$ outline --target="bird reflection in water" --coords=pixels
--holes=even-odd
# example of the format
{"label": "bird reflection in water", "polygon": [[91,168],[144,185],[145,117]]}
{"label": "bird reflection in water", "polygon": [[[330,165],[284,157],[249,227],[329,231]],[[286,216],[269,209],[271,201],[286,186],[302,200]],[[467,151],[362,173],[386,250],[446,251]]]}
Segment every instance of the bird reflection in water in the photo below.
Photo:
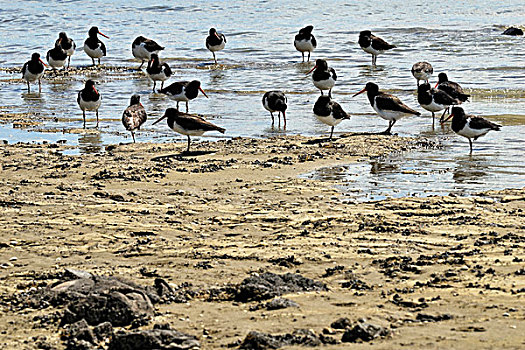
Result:
{"label": "bird reflection in water", "polygon": [[81,154],[91,154],[101,152],[103,148],[101,136],[100,132],[90,132],[84,133],[79,135],[78,143]]}

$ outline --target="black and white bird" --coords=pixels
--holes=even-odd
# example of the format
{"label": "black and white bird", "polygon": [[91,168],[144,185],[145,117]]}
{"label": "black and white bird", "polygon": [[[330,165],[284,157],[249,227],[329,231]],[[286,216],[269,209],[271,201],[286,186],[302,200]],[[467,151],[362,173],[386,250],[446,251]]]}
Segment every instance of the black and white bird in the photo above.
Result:
{"label": "black and white bird", "polygon": [[106,47],[103,42],[98,39],[98,34],[99,34],[107,38],[110,38],[99,31],[98,27],[95,26],[90,28],[88,35],[89,37],[85,40],[84,45],[84,50],[88,56],[92,59],[93,65],[94,67],[95,63],[95,58],[98,59],[98,64],[100,64],[100,58],[106,55]]}
{"label": "black and white bird", "polygon": [[64,32],[60,32],[59,34],[59,38],[56,40],[55,45],[59,44],[66,53],[68,57],[68,61],[67,68],[71,67],[70,66],[70,63],[71,57],[74,53],[76,49],[76,45],[73,39],[68,37],[66,33]]}
{"label": "black and white bird", "polygon": [[397,47],[388,43],[384,40],[372,34],[370,30],[360,31],[359,39],[358,42],[361,48],[366,52],[372,54],[372,65],[376,65],[377,56],[386,52],[384,51]]}
{"label": "black and white bird", "polygon": [[86,111],[96,111],[96,116],[97,122],[96,126],[98,129],[99,123],[99,117],[98,110],[101,105],[101,96],[95,87],[95,82],[92,80],[87,80],[84,89],[80,90],[77,98],[77,102],[83,113],[83,127],[86,128]]}
{"label": "black and white bird", "polygon": [[279,128],[281,123],[281,114],[282,112],[284,123],[284,127],[286,130],[286,114],[285,114],[287,107],[287,98],[282,91],[267,91],[263,96],[262,101],[263,107],[271,113],[272,121],[272,128],[274,124],[274,118],[273,113],[278,111],[279,124]]}
{"label": "black and white bird", "polygon": [[135,58],[141,60],[141,65],[137,68],[140,70],[145,62],[150,60],[152,54],[157,54],[165,48],[161,46],[158,43],[151,39],[146,38],[142,36],[138,36],[132,43],[132,53]]}
{"label": "black and white bird", "polygon": [[153,123],[153,126],[165,118],[167,118],[167,125],[174,131],[187,136],[187,140],[188,140],[186,152],[189,152],[190,146],[190,136],[200,136],[208,131],[219,131],[220,133],[224,133],[226,129],[215,125],[205,120],[202,116],[195,114],[189,114],[181,112],[177,109],[172,108],[168,108],[163,116]]}
{"label": "black and white bird", "polygon": [[165,94],[171,99],[177,101],[177,110],[179,107],[179,102],[186,102],[186,113],[188,113],[188,101],[195,99],[198,95],[199,89],[206,98],[209,98],[201,87],[200,81],[194,80],[190,82],[186,81],[175,82],[157,92]]}
{"label": "black and white bird", "polygon": [[331,131],[329,139],[331,140],[333,135],[334,127],[342,121],[346,119],[350,119],[350,115],[347,114],[338,103],[334,101],[328,96],[320,96],[314,105],[313,111],[318,120],[325,124],[331,126]]}
{"label": "black and white bird", "polygon": [[323,95],[323,90],[328,90],[328,96],[331,97],[331,91],[334,86],[337,79],[336,73],[334,69],[330,67],[328,67],[328,63],[323,59],[317,59],[315,65],[307,74],[311,73],[313,70],[312,78],[314,85],[321,91],[321,95]]}
{"label": "black and white bird", "polygon": [[412,74],[417,81],[417,85],[419,88],[419,81],[422,80],[428,83],[431,76],[432,76],[433,72],[433,68],[431,64],[427,62],[423,61],[422,62],[418,62],[413,65],[411,71]]}
{"label": "black and white bird", "polygon": [[[468,101],[468,99],[470,96],[469,94],[465,94],[462,88],[458,83],[448,80],[448,77],[446,73],[438,73],[438,81],[435,87],[436,88],[445,92],[452,97],[460,101],[460,103]],[[445,113],[441,116],[440,122],[443,123],[443,118]],[[450,109],[447,108],[445,112],[446,112]]]}
{"label": "black and white bird", "polygon": [[132,137],[135,144],[135,131],[140,129],[141,125],[145,123],[147,119],[147,114],[145,109],[140,102],[140,96],[135,94],[130,98],[130,104],[123,113],[122,119],[122,123],[126,130],[131,132]]}
{"label": "black and white bird", "polygon": [[302,61],[305,61],[304,53],[308,51],[308,57],[307,61],[309,62],[311,53],[316,48],[317,44],[316,40],[312,33],[313,28],[312,24],[299,30],[299,33],[295,36],[294,43],[295,48],[302,53]]}
{"label": "black and white bird", "polygon": [[367,96],[371,105],[381,118],[389,121],[389,126],[382,134],[390,134],[392,126],[400,119],[408,115],[420,115],[420,113],[407,106],[396,96],[379,91],[379,87],[374,83],[370,82],[366,84],[364,89],[353,95],[353,97],[365,92],[367,92]]}
{"label": "black and white bird", "polygon": [[459,107],[453,107],[450,116],[446,120],[446,121],[452,118],[452,122],[451,126],[453,131],[457,134],[467,138],[469,141],[471,155],[473,148],[473,144],[472,140],[475,140],[480,137],[483,136],[492,130],[499,131],[501,126],[485,119],[481,117],[465,114],[463,108]]}
{"label": "black and white bird", "polygon": [[221,33],[218,33],[214,27],[209,30],[209,34],[206,39],[206,48],[212,52],[215,63],[217,65],[217,61],[216,57],[215,52],[224,49],[225,45],[227,41],[225,35]]}
{"label": "black and white bird", "polygon": [[161,90],[163,89],[163,85],[166,80],[172,75],[172,71],[167,63],[161,63],[157,54],[151,53],[151,58],[148,63],[146,70],[148,76],[154,83],[153,88],[153,92],[155,92],[156,82],[161,80]]}
{"label": "black and white bird", "polygon": [[50,67],[55,71],[59,68],[65,68],[66,63],[68,56],[67,54],[60,45],[61,40],[59,37],[59,40],[58,44],[55,44],[55,47],[47,52],[46,57],[46,59]]}
{"label": "black and white bird", "polygon": [[30,82],[34,82],[38,80],[39,92],[41,92],[41,79],[44,73],[46,64],[42,60],[39,53],[33,53],[30,60],[26,62],[23,66],[21,71],[22,77],[27,83],[28,92],[30,92]]}
{"label": "black and white bird", "polygon": [[444,110],[452,105],[457,105],[462,102],[453,98],[444,91],[432,88],[429,83],[424,83],[419,85],[417,98],[419,103],[421,107],[428,111],[432,112],[433,124],[434,127],[434,122],[435,112]]}

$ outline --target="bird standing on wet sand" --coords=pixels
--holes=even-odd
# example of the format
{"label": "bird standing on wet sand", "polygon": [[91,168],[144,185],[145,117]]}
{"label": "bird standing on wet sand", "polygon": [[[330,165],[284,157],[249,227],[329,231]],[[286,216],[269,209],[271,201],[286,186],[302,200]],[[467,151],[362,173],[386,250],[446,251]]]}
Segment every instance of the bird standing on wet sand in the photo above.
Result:
{"label": "bird standing on wet sand", "polygon": [[425,83],[420,85],[419,84],[417,98],[419,103],[421,107],[428,111],[432,112],[433,124],[434,127],[434,122],[435,112],[439,111],[444,110],[452,105],[457,105],[462,102],[453,98],[445,92],[441,90],[431,88],[430,83]]}
{"label": "bird standing on wet sand", "polygon": [[207,121],[200,116],[195,114],[189,114],[178,111],[178,109],[168,108],[163,116],[153,123],[153,126],[165,118],[167,118],[167,125],[174,131],[187,136],[188,142],[186,152],[189,152],[190,146],[190,136],[199,136],[208,131],[217,131],[224,133],[226,129],[215,125]]}
{"label": "bird standing on wet sand", "polygon": [[154,40],[148,39],[142,36],[138,36],[132,43],[132,53],[135,58],[141,60],[141,64],[138,68],[139,71],[143,65],[145,61],[150,61],[152,53],[158,55],[159,51],[164,50],[164,47],[161,46],[156,42]]}
{"label": "bird standing on wet sand", "polygon": [[46,64],[43,62],[38,53],[33,53],[31,59],[24,64],[21,71],[22,77],[27,83],[28,92],[30,92],[30,82],[38,81],[39,88],[39,92],[41,92],[41,77],[43,76]]}
{"label": "bird standing on wet sand", "polygon": [[410,114],[419,116],[420,113],[405,105],[398,97],[379,91],[379,87],[374,83],[370,82],[366,84],[364,89],[352,96],[354,97],[364,92],[366,92],[371,105],[378,114],[384,119],[389,121],[389,127],[381,134],[390,134],[392,126],[401,118]]}
{"label": "bird standing on wet sand", "polygon": [[89,57],[91,57],[94,67],[95,65],[95,58],[99,59],[98,60],[98,64],[100,65],[100,58],[106,55],[106,48],[103,42],[98,39],[98,34],[99,34],[107,38],[110,38],[99,31],[98,27],[94,26],[95,27],[91,27],[88,33],[89,37],[85,40],[84,45],[84,50]]}
{"label": "bird standing on wet sand", "polygon": [[225,35],[221,33],[218,33],[214,27],[209,30],[209,34],[206,39],[206,48],[212,52],[215,63],[217,65],[217,61],[216,57],[215,52],[224,49],[225,45],[227,41]]}
{"label": "bird standing on wet sand", "polygon": [[303,53],[308,52],[308,57],[307,61],[310,62],[310,56],[311,52],[313,52],[317,45],[316,39],[312,34],[313,26],[309,25],[299,30],[299,33],[295,36],[294,43],[295,48],[302,53],[302,62],[306,61]]}
{"label": "bird standing on wet sand", "polygon": [[61,40],[60,38],[58,43],[59,44],[55,43],[55,47],[47,52],[46,59],[50,67],[51,66],[55,72],[57,68],[59,68],[64,67],[65,70],[65,66],[68,57],[67,53],[63,49],[60,44]]}
{"label": "bird standing on wet sand", "polygon": [[470,115],[466,115],[462,107],[453,107],[450,116],[444,121],[448,121],[452,117],[452,130],[457,134],[467,138],[469,140],[470,150],[470,154],[472,154],[473,146],[472,141],[486,134],[491,130],[500,131],[501,126],[485,119],[481,117]]}
{"label": "bird standing on wet sand", "polygon": [[331,91],[335,84],[337,77],[335,70],[332,68],[328,67],[326,60],[322,59],[317,59],[315,65],[307,74],[311,73],[313,70],[312,79],[314,84],[317,88],[321,90],[321,95],[323,95],[323,90],[329,90],[328,96],[331,97]]}
{"label": "bird standing on wet sand", "polygon": [[274,119],[273,112],[278,112],[279,124],[280,128],[281,118],[280,120],[281,113],[283,114],[284,128],[286,128],[286,117],[285,112],[287,108],[287,99],[285,95],[282,91],[267,91],[263,96],[262,101],[263,107],[271,113],[272,121],[272,128],[274,124]]}
{"label": "bird standing on wet sand", "polygon": [[318,120],[326,124],[331,126],[331,131],[329,139],[332,140],[334,128],[337,125],[344,119],[350,119],[350,117],[342,108],[337,102],[331,100],[330,96],[320,96],[313,107],[313,111]]}
{"label": "bird standing on wet sand", "polygon": [[98,129],[99,123],[99,117],[98,110],[101,104],[101,96],[95,87],[95,82],[92,80],[87,80],[84,89],[80,90],[78,94],[77,101],[80,107],[83,112],[83,127],[86,128],[86,118],[85,111],[96,111],[96,116],[97,122],[96,126]]}
{"label": "bird standing on wet sand", "polygon": [[161,90],[163,89],[163,85],[166,80],[172,75],[172,71],[167,63],[162,63],[161,65],[158,55],[152,52],[151,58],[146,69],[147,74],[150,79],[154,82],[153,91],[155,93],[156,81],[161,81]]}
{"label": "bird standing on wet sand", "polygon": [[421,61],[423,62],[418,62],[413,65],[411,71],[412,74],[417,81],[417,85],[419,88],[419,81],[424,80],[427,84],[429,80],[433,73],[433,68],[431,64],[427,62]]}
{"label": "bird standing on wet sand", "polygon": [[359,39],[358,42],[361,48],[366,52],[372,54],[372,65],[375,66],[378,55],[386,52],[384,51],[397,47],[388,43],[382,39],[372,34],[370,30],[360,31]]}
{"label": "bird standing on wet sand", "polygon": [[69,38],[65,32],[60,32],[59,34],[59,38],[56,40],[55,45],[59,44],[66,53],[68,57],[68,63],[67,68],[69,69],[70,65],[70,61],[71,57],[74,53],[76,48],[76,45],[73,39]]}
{"label": "bird standing on wet sand", "polygon": [[[469,94],[465,94],[462,88],[458,83],[448,80],[448,77],[446,73],[439,73],[438,78],[438,82],[434,87],[445,92],[452,97],[460,101],[460,103],[468,101],[468,99],[470,96]],[[439,121],[443,123],[444,113]],[[448,107],[446,111],[450,110]]]}
{"label": "bird standing on wet sand", "polygon": [[188,113],[188,101],[195,99],[198,95],[199,89],[207,99],[208,97],[200,85],[201,85],[200,81],[194,80],[190,82],[186,81],[182,81],[173,83],[167,87],[162,89],[157,92],[165,94],[171,99],[177,101],[177,110],[179,107],[179,102],[186,102],[186,113]]}
{"label": "bird standing on wet sand", "polygon": [[140,96],[135,94],[131,97],[130,104],[123,113],[122,119],[122,123],[126,130],[131,132],[134,144],[135,142],[134,130],[139,130],[141,125],[145,123],[147,119],[147,114],[145,109],[140,102]]}

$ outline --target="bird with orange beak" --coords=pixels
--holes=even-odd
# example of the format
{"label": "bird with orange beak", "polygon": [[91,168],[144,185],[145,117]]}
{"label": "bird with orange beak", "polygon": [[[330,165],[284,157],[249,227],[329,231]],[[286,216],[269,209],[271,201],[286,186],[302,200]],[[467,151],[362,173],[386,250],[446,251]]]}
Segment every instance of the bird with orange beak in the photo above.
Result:
{"label": "bird with orange beak", "polygon": [[99,31],[98,27],[94,26],[89,29],[88,35],[89,37],[85,40],[84,45],[84,50],[88,56],[92,59],[93,65],[95,67],[95,58],[98,59],[98,63],[100,66],[100,58],[106,55],[106,48],[103,42],[98,39],[98,34],[99,34],[107,38],[110,38]]}
{"label": "bird with orange beak", "polygon": [[212,52],[215,63],[217,65],[217,61],[216,57],[215,52],[224,49],[225,45],[227,41],[225,35],[221,33],[218,33],[214,27],[209,30],[209,34],[206,39],[206,48]]}
{"label": "bird with orange beak", "polygon": [[331,91],[335,84],[337,77],[335,70],[333,68],[329,67],[327,61],[323,59],[317,59],[314,67],[308,72],[305,74],[307,75],[313,71],[312,78],[313,84],[321,91],[321,95],[323,95],[323,90],[328,90],[328,96],[331,97]]}
{"label": "bird with orange beak", "polygon": [[24,64],[21,73],[22,73],[22,77],[27,83],[28,92],[30,92],[30,82],[34,82],[38,80],[39,88],[39,94],[41,91],[41,77],[43,76],[46,64],[42,60],[39,53],[33,53],[31,59]]}

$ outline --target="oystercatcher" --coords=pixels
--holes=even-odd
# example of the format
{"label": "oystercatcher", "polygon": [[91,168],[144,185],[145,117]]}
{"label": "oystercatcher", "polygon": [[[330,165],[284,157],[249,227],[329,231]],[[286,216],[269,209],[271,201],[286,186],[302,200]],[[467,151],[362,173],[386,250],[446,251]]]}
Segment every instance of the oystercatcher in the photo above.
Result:
{"label": "oystercatcher", "polygon": [[87,80],[84,89],[80,90],[78,94],[77,101],[80,107],[83,112],[83,127],[86,128],[86,118],[85,111],[96,111],[96,115],[97,121],[96,127],[98,128],[99,124],[99,119],[98,110],[101,104],[101,96],[95,87],[95,82],[92,80]]}
{"label": "oystercatcher", "polygon": [[321,90],[321,95],[323,95],[323,90],[329,90],[328,96],[331,97],[331,91],[335,84],[337,77],[335,70],[332,68],[328,67],[326,60],[322,59],[317,59],[315,65],[307,74],[311,73],[313,70],[312,79],[314,84],[317,88]]}
{"label": "oystercatcher", "polygon": [[337,102],[331,100],[330,96],[320,96],[313,107],[313,111],[318,120],[332,127],[330,135],[329,140],[331,140],[333,135],[334,127],[339,124],[342,120],[346,119],[350,119],[350,117],[342,108]]}
{"label": "oystercatcher", "polygon": [[197,97],[199,90],[203,93],[206,98],[208,97],[200,85],[200,81],[194,80],[190,82],[186,81],[182,81],[173,83],[167,87],[162,89],[157,92],[165,94],[171,99],[177,101],[177,108],[178,110],[180,101],[186,102],[186,113],[188,113],[188,101],[189,101]]}
{"label": "oystercatcher", "polygon": [[164,47],[161,46],[156,42],[154,40],[148,39],[142,36],[138,36],[132,43],[132,53],[135,58],[141,60],[141,65],[137,68],[140,70],[143,65],[145,61],[150,61],[152,53],[158,55],[159,51],[164,50]]}
{"label": "oystercatcher", "polygon": [[103,42],[98,39],[98,34],[99,34],[107,38],[110,38],[99,31],[98,27],[94,26],[95,27],[91,27],[88,33],[89,37],[85,40],[84,45],[84,50],[88,56],[92,58],[93,66],[95,66],[95,58],[99,59],[98,60],[98,64],[100,64],[100,58],[106,55],[106,48]]}
{"label": "oystercatcher", "polygon": [[207,36],[206,41],[206,45],[207,49],[211,51],[213,55],[215,63],[217,65],[217,61],[216,57],[215,52],[224,49],[225,45],[227,41],[225,35],[221,33],[218,33],[215,28],[211,28],[209,31],[209,36]]}
{"label": "oystercatcher", "polygon": [[161,65],[158,55],[152,52],[151,58],[146,69],[148,76],[154,83],[153,90],[155,93],[156,81],[161,81],[161,90],[163,89],[163,85],[166,80],[172,75],[172,71],[167,63],[162,63]]}
{"label": "oystercatcher", "polygon": [[358,43],[365,52],[372,54],[372,65],[376,65],[377,56],[385,52],[384,51],[397,47],[388,43],[382,39],[372,34],[370,30],[366,30],[360,32]]}
{"label": "oystercatcher", "polygon": [[122,123],[126,130],[131,132],[134,144],[135,142],[134,130],[139,130],[141,125],[145,123],[147,119],[147,114],[145,109],[140,102],[140,96],[135,94],[131,97],[130,104],[123,113],[122,119]]}
{"label": "oystercatcher", "polygon": [[68,37],[66,33],[64,32],[60,32],[59,34],[59,38],[56,40],[55,45],[59,44],[66,53],[68,57],[68,62],[67,69],[68,67],[69,69],[71,56],[75,53],[76,45],[73,39]]}
{"label": "oystercatcher", "polygon": [[51,66],[55,72],[57,68],[65,67],[65,66],[68,56],[65,50],[60,46],[61,39],[59,39],[58,44],[55,44],[55,47],[47,52],[46,59],[50,67]]}
{"label": "oystercatcher", "polygon": [[285,112],[287,108],[287,99],[285,95],[282,91],[267,91],[263,96],[262,101],[263,107],[271,113],[272,121],[272,128],[274,124],[274,119],[273,112],[278,112],[279,124],[280,128],[280,119],[281,113],[283,114],[284,128],[286,128],[286,117]]}
{"label": "oystercatcher", "polygon": [[21,71],[22,77],[27,83],[28,92],[30,92],[30,82],[38,81],[39,88],[39,92],[41,92],[41,77],[43,76],[46,64],[42,60],[39,53],[33,53],[30,60],[26,62],[23,66]]}
{"label": "oystercatcher", "polygon": [[453,107],[450,116],[444,121],[448,121],[452,117],[452,122],[451,126],[453,131],[457,134],[467,138],[469,140],[470,150],[470,154],[472,154],[473,146],[472,141],[486,134],[491,130],[500,131],[501,126],[485,119],[481,117],[470,115],[466,115],[462,107]]}
{"label": "oystercatcher", "polygon": [[[436,88],[445,92],[452,97],[460,101],[460,103],[468,101],[468,99],[470,96],[469,94],[465,94],[462,88],[459,84],[455,82],[449,81],[446,73],[439,73],[438,77],[438,81],[435,87]],[[440,122],[443,123],[443,118],[445,113],[441,116]],[[445,112],[446,112],[450,109],[448,107]]]}
{"label": "oystercatcher", "polygon": [[433,123],[434,127],[434,122],[435,112],[437,112],[445,109],[452,105],[457,105],[462,102],[453,98],[445,92],[441,90],[431,88],[430,83],[424,83],[418,86],[418,102],[422,108],[432,113]]}
{"label": "oystercatcher", "polygon": [[433,68],[431,64],[423,61],[424,62],[418,62],[413,65],[411,71],[412,74],[417,81],[417,85],[419,88],[419,81],[424,80],[427,84],[429,80],[433,73]]}
{"label": "oystercatcher", "polygon": [[313,26],[309,25],[299,30],[299,33],[295,36],[294,43],[295,48],[302,53],[302,61],[304,62],[305,58],[303,53],[308,52],[308,57],[307,61],[309,62],[311,52],[316,48],[317,44],[315,37],[312,34]]}
{"label": "oystercatcher", "polygon": [[209,122],[202,118],[202,116],[194,114],[189,114],[181,112],[177,109],[172,108],[168,108],[163,116],[153,123],[153,126],[165,118],[167,118],[167,125],[174,131],[187,136],[188,142],[186,152],[189,152],[190,146],[190,136],[199,136],[208,131],[218,131],[224,134],[225,129]]}
{"label": "oystercatcher", "polygon": [[410,114],[419,116],[420,113],[405,105],[398,97],[379,91],[379,87],[374,83],[370,82],[366,84],[364,89],[352,96],[354,97],[364,92],[366,92],[371,105],[378,114],[384,119],[389,121],[389,126],[382,134],[390,134],[392,126],[395,124],[398,119]]}

